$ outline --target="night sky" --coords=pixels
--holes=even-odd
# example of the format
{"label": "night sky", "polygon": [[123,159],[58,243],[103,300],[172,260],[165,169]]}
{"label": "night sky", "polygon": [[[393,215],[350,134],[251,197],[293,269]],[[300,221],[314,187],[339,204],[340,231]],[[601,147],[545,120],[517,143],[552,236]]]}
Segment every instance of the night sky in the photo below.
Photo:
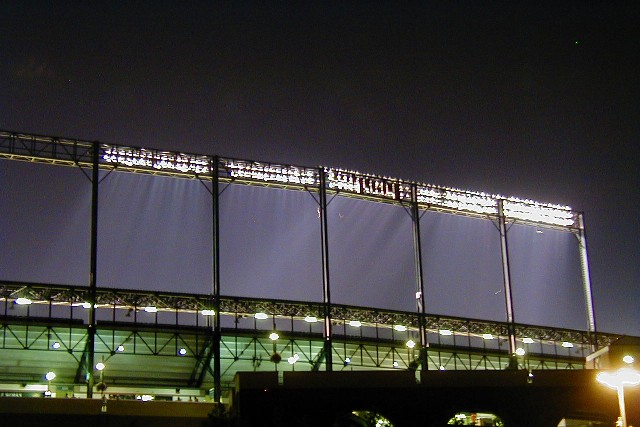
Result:
{"label": "night sky", "polygon": [[[414,4],[391,2],[49,2],[5,1],[0,4],[0,129],[292,164],[333,166],[434,184],[568,205],[585,213],[597,323],[601,331],[640,335],[640,149],[640,5],[636,2],[421,2]],[[210,251],[199,212],[205,217],[209,205],[199,183],[158,183],[156,178],[110,176],[101,197],[113,209],[102,217],[101,251],[127,253],[144,252],[156,220],[175,224],[191,233],[157,233],[166,240],[198,248],[186,262]],[[9,253],[22,263],[31,250],[13,247],[16,229],[37,229],[27,223],[48,210],[68,222],[57,245],[71,244],[76,229],[86,234],[87,191],[70,195],[44,172],[32,177],[33,166],[0,159],[0,198],[4,279],[11,279]],[[274,192],[235,188],[223,196],[242,205],[247,217],[233,217],[234,224],[244,232],[236,236],[227,224],[228,259],[239,259],[253,239],[273,241],[278,235],[295,236],[302,242],[314,242],[319,231],[313,202],[306,193]],[[405,248],[406,216],[387,207],[369,208],[367,226],[357,224],[358,201],[337,199],[333,214],[334,237],[368,248],[384,247],[384,254],[367,280],[411,282],[411,259]],[[476,253],[497,244],[491,229],[443,215],[425,218],[424,234],[435,255],[428,266],[437,278],[460,275],[454,288],[465,300],[464,275],[486,270],[486,278],[496,277],[495,259],[474,258],[474,266],[442,266],[452,259],[437,247],[475,233]],[[525,230],[514,229],[514,254],[516,277],[529,274],[564,256],[572,241],[548,231],[536,252]],[[251,258],[257,269],[272,264],[278,247],[314,262],[320,250],[311,243],[296,247],[277,240]],[[345,284],[370,266],[341,263],[351,249],[334,241],[332,248],[336,263],[335,282]],[[489,302],[501,288],[492,281],[479,287],[489,297],[465,296],[488,306],[468,316],[501,320],[501,302]],[[552,294],[536,278],[515,297],[523,302]],[[292,281],[302,283],[320,273],[318,264],[307,270],[282,262]],[[148,237],[108,239],[107,227],[139,231]],[[546,323],[535,310],[530,313],[516,302],[516,321]],[[134,282],[155,267],[141,264],[118,275]],[[252,279],[223,270],[239,294],[253,294],[242,286]],[[318,288],[290,287],[295,299],[317,299]],[[433,310],[467,316],[467,306],[439,306],[434,300]],[[127,264],[114,256],[104,262],[99,278],[111,278],[108,266]],[[31,191],[38,181],[56,187],[58,196]],[[335,294],[338,302],[355,303],[347,285]],[[206,280],[209,273],[194,263],[189,278]],[[60,167],[60,183],[84,178]],[[271,206],[292,206],[296,214],[274,215]],[[567,273],[575,283],[575,265],[551,273],[554,277]],[[21,206],[33,206],[37,196],[41,200],[30,215],[19,214]],[[244,203],[262,206],[262,214],[252,217]],[[581,290],[572,285],[571,298],[579,300]],[[568,320],[566,327],[584,328],[584,324]],[[144,201],[128,209],[127,200]],[[390,269],[396,272],[392,278],[382,277]],[[268,224],[252,230],[247,224]],[[86,272],[89,262],[77,262]],[[405,309],[400,301],[391,308]]]}

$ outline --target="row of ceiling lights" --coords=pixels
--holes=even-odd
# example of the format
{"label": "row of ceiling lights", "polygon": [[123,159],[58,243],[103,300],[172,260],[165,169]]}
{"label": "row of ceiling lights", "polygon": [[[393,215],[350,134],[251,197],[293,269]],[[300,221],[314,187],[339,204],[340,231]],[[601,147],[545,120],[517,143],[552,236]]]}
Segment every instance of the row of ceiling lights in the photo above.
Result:
{"label": "row of ceiling lights", "polygon": [[[28,298],[21,297],[16,299],[15,303],[19,305],[28,305],[33,302]],[[254,314],[254,318],[260,320],[268,319],[270,316],[263,312],[258,312]],[[439,329],[439,334],[443,336],[449,336],[454,335],[454,332],[448,329]],[[146,306],[142,308],[145,312],[151,313],[155,313],[159,310],[154,306]],[[309,315],[303,319],[308,323],[314,323],[318,322],[318,317]],[[215,311],[211,309],[201,310],[201,314],[205,316],[215,316]],[[349,326],[358,328],[362,326],[361,322],[357,320],[350,320],[348,323]],[[397,332],[403,332],[407,330],[407,327],[403,325],[398,324],[393,327]],[[495,338],[492,334],[486,333],[481,335],[484,340],[491,340]],[[524,344],[530,344],[535,343],[533,339],[526,337],[521,339]],[[564,341],[561,345],[566,348],[572,348],[573,344],[570,342]],[[79,304],[84,308],[90,308],[90,303],[86,302]],[[524,354],[524,349],[517,349],[523,354]],[[515,354],[519,354],[517,350]]]}

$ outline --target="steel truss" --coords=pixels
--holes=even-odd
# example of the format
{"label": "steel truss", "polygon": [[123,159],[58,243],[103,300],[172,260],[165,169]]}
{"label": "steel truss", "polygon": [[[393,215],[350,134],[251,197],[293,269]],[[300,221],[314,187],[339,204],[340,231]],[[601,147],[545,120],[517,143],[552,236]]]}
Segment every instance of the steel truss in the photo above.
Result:
{"label": "steel truss", "polygon": [[[223,368],[220,363],[225,360],[229,334],[236,339],[250,335],[226,324],[226,319],[233,318],[235,324],[259,311],[270,315],[274,330],[287,317],[291,322],[290,338],[293,346],[300,341],[292,326],[308,315],[323,319],[323,331],[310,331],[303,339],[311,345],[320,337],[322,346],[308,360],[316,370],[323,362],[328,371],[346,362],[347,355],[335,353],[340,344],[367,343],[360,351],[368,352],[373,344],[378,355],[379,346],[388,339],[389,347],[385,354],[396,355],[399,336],[418,340],[418,356],[411,356],[405,365],[414,368],[416,358],[423,369],[432,369],[434,350],[441,363],[441,352],[449,346],[460,348],[460,339],[467,338],[463,353],[470,354],[482,348],[482,357],[508,358],[511,367],[523,362],[515,357],[516,347],[524,337],[537,343],[542,366],[550,353],[556,361],[563,356],[565,348],[558,352],[558,342],[573,345],[581,356],[609,342],[610,335],[597,336],[587,258],[583,215],[569,207],[401,180],[334,168],[297,166],[170,151],[6,131],[0,131],[0,158],[58,165],[79,167],[92,184],[91,274],[88,288],[26,284],[3,283],[5,310],[18,295],[28,294],[36,306],[49,305],[45,328],[55,324],[53,314],[61,305],[71,307],[62,318],[75,322],[73,307],[88,303],[87,319],[82,319],[86,334],[76,373],[76,381],[87,378],[87,397],[91,397],[94,383],[93,370],[94,356],[104,351],[113,356],[113,348],[107,348],[102,336],[105,326],[114,333],[134,328],[132,338],[148,342],[149,336],[141,337],[138,330],[153,334],[155,350],[161,324],[166,329],[170,324],[164,318],[169,313],[175,314],[172,339],[176,348],[179,336],[195,337],[196,343],[191,349],[197,360],[190,369],[188,385],[200,385],[212,374],[217,402],[220,397],[221,379],[241,357],[233,355],[231,365]],[[102,179],[98,173],[99,169],[201,180],[211,194],[213,211],[212,295],[191,295],[108,289],[99,287],[96,282],[98,187]],[[323,246],[322,254],[324,298],[322,303],[310,303],[225,297],[220,294],[219,274],[218,207],[219,185],[229,183],[308,191],[319,205]],[[416,266],[416,312],[397,312],[332,304],[330,297],[326,210],[329,194],[404,206],[412,217]],[[425,296],[423,291],[419,224],[421,216],[426,210],[493,220],[501,235],[507,321],[502,323],[429,315],[425,311]],[[521,224],[570,232],[578,237],[589,332],[584,332],[517,324],[514,319],[510,292],[507,241],[507,231],[512,224]],[[180,316],[191,314],[196,319],[202,310],[215,311],[217,315],[203,326],[196,321],[185,330]],[[153,307],[157,312],[152,326],[145,326],[137,318],[143,307]],[[346,324],[352,321],[360,323],[358,338],[348,334]],[[476,344],[471,342],[482,337],[493,336],[498,345]],[[480,362],[475,366],[502,366],[502,361]],[[19,323],[30,322],[5,312],[5,317]],[[449,355],[455,366],[461,358],[453,349]],[[3,325],[5,334],[17,336],[8,323]],[[112,312],[111,324],[104,318],[106,309]],[[377,355],[371,367],[382,367]],[[129,316],[115,320],[124,309]],[[42,320],[42,315],[26,318]],[[256,323],[253,330],[262,330]],[[69,354],[75,355],[75,345]],[[168,341],[160,348],[168,348]],[[528,352],[530,359],[536,352]]]}
{"label": "steel truss", "polygon": [[[214,306],[211,295],[169,293],[101,288],[96,291],[96,332],[95,357],[110,367],[104,382],[121,386],[153,385],[167,387],[189,387],[209,390],[213,385],[213,372],[211,368],[213,316],[201,314]],[[221,382],[227,387],[238,370],[313,370],[324,354],[322,323],[309,323],[309,319],[323,314],[323,303],[221,297],[217,316],[221,322]],[[1,281],[0,286],[2,324],[0,348],[5,352],[47,352],[46,363],[60,365],[58,374],[69,384],[84,384],[88,321],[86,303],[90,288]],[[419,340],[420,314],[333,304],[331,316],[333,322],[332,351],[333,369],[418,369],[419,348],[407,348],[408,339]],[[427,315],[424,320],[429,338],[428,361],[421,369],[506,369],[511,358],[508,345],[509,323]],[[590,351],[589,332],[538,326],[516,324],[516,337],[528,352],[519,362],[521,369],[580,369]],[[6,370],[0,382],[36,382],[43,376],[36,366],[43,364],[41,357],[33,355],[34,365],[23,364],[22,368]],[[617,339],[617,335],[599,334],[599,346],[605,346]],[[269,318],[260,320],[255,318],[255,313],[265,313]],[[168,360],[179,360],[179,366],[171,369]],[[18,305],[17,298],[29,299],[30,304]],[[273,330],[280,334],[277,340],[268,339]],[[150,372],[141,366],[156,367]],[[356,326],[349,324],[355,320],[360,323]]]}

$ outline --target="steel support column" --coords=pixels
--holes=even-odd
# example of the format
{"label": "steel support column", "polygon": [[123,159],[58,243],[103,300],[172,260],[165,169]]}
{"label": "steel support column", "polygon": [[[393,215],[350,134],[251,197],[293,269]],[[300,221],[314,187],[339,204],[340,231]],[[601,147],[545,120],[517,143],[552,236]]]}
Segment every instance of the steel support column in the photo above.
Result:
{"label": "steel support column", "polygon": [[327,217],[326,173],[324,168],[319,168],[319,207],[321,230],[322,260],[323,292],[324,328],[324,342],[323,349],[325,354],[326,370],[332,372],[332,336],[331,313],[330,283],[329,274],[328,228]]}
{"label": "steel support column", "polygon": [[597,350],[597,333],[593,299],[592,298],[592,289],[587,250],[587,244],[584,217],[584,213],[578,213],[578,224],[579,228],[578,233],[580,259],[583,285],[587,317],[587,324],[589,333],[589,337],[592,351]]}
{"label": "steel support column", "polygon": [[426,325],[425,298],[424,293],[423,271],[420,229],[420,219],[417,195],[417,186],[415,183],[411,185],[411,197],[412,203],[411,210],[411,214],[413,226],[413,237],[414,249],[416,286],[415,290],[416,306],[419,317],[420,351],[419,359],[423,370],[428,370],[428,356],[427,352],[428,344]]}
{"label": "steel support column", "polygon": [[505,298],[506,313],[507,317],[509,338],[510,367],[516,367],[515,357],[516,351],[515,323],[513,309],[513,302],[511,286],[509,258],[507,236],[506,220],[503,207],[503,201],[501,198],[498,202],[498,226],[500,234],[501,250],[501,256],[503,271],[503,279]]}
{"label": "steel support column", "polygon": [[213,163],[210,168],[212,175],[212,187],[211,191],[212,197],[212,235],[213,239],[212,246],[212,272],[214,304],[214,326],[212,347],[213,353],[214,399],[216,403],[220,403],[221,395],[221,362],[220,347],[221,339],[220,306],[220,282],[219,219],[219,158],[215,155],[212,159]]}
{"label": "steel support column", "polygon": [[92,165],[92,175],[91,182],[92,186],[91,207],[90,257],[89,299],[90,306],[89,311],[87,341],[86,348],[88,352],[87,357],[86,375],[87,385],[87,398],[92,398],[93,394],[94,379],[95,345],[96,323],[95,317],[96,311],[95,305],[96,301],[97,279],[97,250],[98,228],[98,207],[99,185],[99,142],[93,142]]}

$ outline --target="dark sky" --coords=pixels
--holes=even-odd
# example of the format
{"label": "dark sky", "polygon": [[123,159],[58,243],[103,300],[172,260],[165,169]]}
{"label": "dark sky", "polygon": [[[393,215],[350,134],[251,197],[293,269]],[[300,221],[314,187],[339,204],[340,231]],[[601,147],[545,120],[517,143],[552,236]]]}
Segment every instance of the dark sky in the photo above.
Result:
{"label": "dark sky", "polygon": [[600,330],[640,335],[639,137],[640,133],[640,5],[636,2],[480,2],[476,1],[404,3],[390,2],[64,2],[3,1],[0,6],[0,129],[294,164],[333,166],[430,183],[569,205],[585,213],[598,326]]}

